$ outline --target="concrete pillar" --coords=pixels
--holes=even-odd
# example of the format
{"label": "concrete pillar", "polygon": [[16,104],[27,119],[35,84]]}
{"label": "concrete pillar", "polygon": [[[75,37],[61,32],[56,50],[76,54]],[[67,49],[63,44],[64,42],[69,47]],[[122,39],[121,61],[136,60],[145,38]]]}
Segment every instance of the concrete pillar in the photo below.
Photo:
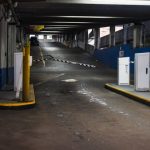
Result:
{"label": "concrete pillar", "polygon": [[76,37],[77,43],[77,47],[79,47],[79,33],[77,33]]}
{"label": "concrete pillar", "polygon": [[44,40],[47,40],[47,35],[44,35]]}
{"label": "concrete pillar", "polygon": [[61,41],[61,35],[59,33],[59,44]]}
{"label": "concrete pillar", "polygon": [[128,24],[125,24],[123,27],[123,44],[127,44],[127,34],[128,28]]}
{"label": "concrete pillar", "polygon": [[75,37],[74,33],[73,35],[72,33],[72,49],[74,47]]}
{"label": "concrete pillar", "polygon": [[99,49],[100,47],[100,28],[95,28],[94,30],[95,42],[94,47],[95,49]]}
{"label": "concrete pillar", "polygon": [[77,46],[77,32],[74,37],[74,44],[76,48]]}
{"label": "concrete pillar", "polygon": [[59,33],[59,43],[61,43],[61,35]]}
{"label": "concrete pillar", "polygon": [[67,43],[67,34],[64,34],[64,45],[68,44]]}
{"label": "concrete pillar", "polygon": [[[0,88],[4,88],[5,84],[6,86],[7,80],[7,20],[6,22],[5,18],[3,18],[0,23]],[[0,4],[0,16],[3,16],[3,12],[5,11],[3,7]]]}
{"label": "concrete pillar", "polygon": [[64,43],[64,35],[62,33],[62,43]]}
{"label": "concrete pillar", "polygon": [[[20,27],[21,33],[21,39],[22,49],[23,49],[25,42],[24,35],[24,31],[23,26],[21,29]],[[35,35],[37,38],[38,40],[38,35]]]}
{"label": "concrete pillar", "polygon": [[144,23],[143,25],[143,48],[145,46],[146,42],[146,28]]}
{"label": "concrete pillar", "polygon": [[84,40],[85,46],[85,50],[87,50],[88,40],[88,30],[85,30],[84,33]]}
{"label": "concrete pillar", "polygon": [[65,41],[65,34],[63,34],[63,44]]}
{"label": "concrete pillar", "polygon": [[62,33],[61,38],[61,43],[64,43],[64,35]]}
{"label": "concrete pillar", "polygon": [[60,33],[60,44],[62,41],[62,35]]}
{"label": "concrete pillar", "polygon": [[24,46],[24,45],[23,42],[24,44],[23,33],[23,28],[20,27],[16,27],[16,51],[18,52],[22,52],[22,50]]}
{"label": "concrete pillar", "polygon": [[133,47],[135,48],[144,46],[143,45],[143,25],[141,24],[136,24],[134,25],[133,36]]}
{"label": "concrete pillar", "polygon": [[16,36],[17,32],[16,27],[15,25],[8,25],[8,38],[7,36],[8,43],[6,44],[8,44],[7,48],[8,46],[7,51],[7,84],[9,85],[13,85],[13,78],[12,73],[13,75],[14,60],[14,52],[18,52],[19,50],[19,46],[18,48],[19,44],[17,47],[16,40]]}
{"label": "concrete pillar", "polygon": [[111,47],[115,46],[115,26],[111,26],[110,29],[109,43],[109,47]]}
{"label": "concrete pillar", "polygon": [[57,36],[57,42],[59,42],[59,33]]}

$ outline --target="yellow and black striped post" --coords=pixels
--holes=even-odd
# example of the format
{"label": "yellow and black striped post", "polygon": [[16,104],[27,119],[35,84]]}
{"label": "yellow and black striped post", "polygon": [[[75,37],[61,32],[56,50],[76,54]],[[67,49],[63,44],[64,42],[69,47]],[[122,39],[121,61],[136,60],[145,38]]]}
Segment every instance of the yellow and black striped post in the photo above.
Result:
{"label": "yellow and black striped post", "polygon": [[30,44],[29,39],[28,39],[24,49],[23,64],[23,93],[22,97],[23,101],[29,101],[30,97]]}

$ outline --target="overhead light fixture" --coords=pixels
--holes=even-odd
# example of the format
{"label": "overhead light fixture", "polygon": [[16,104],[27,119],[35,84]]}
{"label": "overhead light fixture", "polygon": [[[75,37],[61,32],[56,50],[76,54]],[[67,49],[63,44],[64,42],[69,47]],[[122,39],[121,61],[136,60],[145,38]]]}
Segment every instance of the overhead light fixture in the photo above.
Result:
{"label": "overhead light fixture", "polygon": [[[73,0],[71,1],[67,0],[63,0],[63,3],[74,4],[99,4],[114,5],[141,5],[145,6],[149,5],[150,7],[150,1],[148,0],[87,0],[89,1],[85,0]],[[46,0],[47,2],[56,3],[62,3],[62,0]]]}
{"label": "overhead light fixture", "polygon": [[44,27],[47,29],[65,29],[74,28],[72,27],[66,27],[60,26],[58,27]]}
{"label": "overhead light fixture", "polygon": [[69,24],[83,24],[92,23],[90,22],[66,22],[68,21],[65,22],[61,21],[63,22],[60,21],[58,22],[52,22],[50,23],[55,23],[62,24],[60,23],[64,24],[66,23]]}
{"label": "overhead light fixture", "polygon": [[52,33],[59,32],[61,31],[39,31],[42,33]]}
{"label": "overhead light fixture", "polygon": [[79,25],[45,25],[45,27],[79,27]]}
{"label": "overhead light fixture", "polygon": [[60,18],[80,18],[85,19],[83,18],[90,19],[109,19],[118,18],[122,18],[124,17],[120,17],[106,16],[51,16],[49,17]]}

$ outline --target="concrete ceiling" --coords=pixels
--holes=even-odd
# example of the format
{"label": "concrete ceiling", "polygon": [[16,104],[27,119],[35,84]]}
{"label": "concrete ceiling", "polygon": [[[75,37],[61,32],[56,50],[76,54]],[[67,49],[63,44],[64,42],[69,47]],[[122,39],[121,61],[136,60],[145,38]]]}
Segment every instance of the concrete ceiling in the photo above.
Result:
{"label": "concrete ceiling", "polygon": [[87,28],[99,27],[104,26],[116,25],[134,22],[137,23],[150,19],[150,1],[132,0],[77,0],[17,0],[18,4],[17,8],[15,8],[15,11],[22,25],[44,25],[47,27],[43,30],[45,31],[49,31],[66,32],[78,31]]}

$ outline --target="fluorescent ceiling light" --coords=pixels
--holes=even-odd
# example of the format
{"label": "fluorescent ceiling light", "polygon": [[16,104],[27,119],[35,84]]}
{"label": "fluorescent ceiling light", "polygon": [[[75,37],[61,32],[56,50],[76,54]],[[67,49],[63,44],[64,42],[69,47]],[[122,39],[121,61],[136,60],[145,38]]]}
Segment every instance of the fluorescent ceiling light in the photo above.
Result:
{"label": "fluorescent ceiling light", "polygon": [[45,25],[46,28],[51,27],[79,27],[79,25]]}
{"label": "fluorescent ceiling light", "polygon": [[124,18],[122,17],[118,17],[104,16],[51,16],[49,17],[56,18],[80,18],[93,19],[91,18],[96,19],[102,19],[100,18],[104,19],[107,18],[105,19],[109,19],[113,18],[111,19],[116,18]]}
{"label": "fluorescent ceiling light", "polygon": [[49,22],[52,23],[57,23],[61,24],[61,23],[74,24],[83,24],[92,23],[90,22],[65,22],[61,21],[63,22],[60,21],[58,22]]}
{"label": "fluorescent ceiling light", "polygon": [[110,5],[108,4],[113,5],[143,5],[148,6],[146,5],[150,6],[150,1],[148,0],[62,0],[64,1],[60,0],[47,0],[47,2],[56,3],[64,3],[79,4],[103,4]]}
{"label": "fluorescent ceiling light", "polygon": [[39,32],[46,33],[52,33],[61,32],[59,31],[41,31]]}
{"label": "fluorescent ceiling light", "polygon": [[47,29],[61,29],[59,28],[65,29],[72,28],[74,27],[66,27],[60,26],[58,27],[44,27]]}

